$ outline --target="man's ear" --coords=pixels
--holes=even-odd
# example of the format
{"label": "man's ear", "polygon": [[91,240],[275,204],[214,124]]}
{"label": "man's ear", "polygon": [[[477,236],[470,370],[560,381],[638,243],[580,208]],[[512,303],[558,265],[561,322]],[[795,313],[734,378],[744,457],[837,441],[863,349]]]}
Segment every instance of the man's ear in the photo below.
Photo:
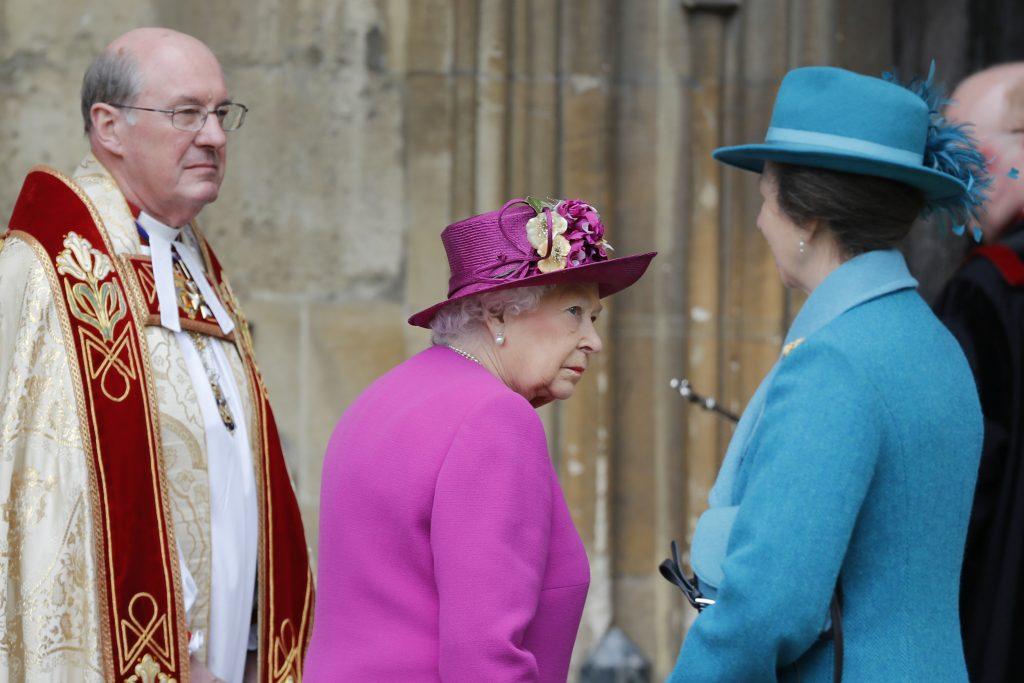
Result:
{"label": "man's ear", "polygon": [[123,155],[123,145],[120,135],[120,128],[117,124],[121,121],[122,111],[106,103],[94,103],[90,110],[92,128],[90,136],[95,144],[97,144],[113,155],[119,156]]}

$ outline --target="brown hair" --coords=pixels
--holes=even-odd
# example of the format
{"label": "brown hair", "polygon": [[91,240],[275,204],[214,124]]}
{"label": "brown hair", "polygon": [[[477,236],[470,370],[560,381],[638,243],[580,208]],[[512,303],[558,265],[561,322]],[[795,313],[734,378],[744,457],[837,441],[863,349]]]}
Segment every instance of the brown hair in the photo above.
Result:
{"label": "brown hair", "polygon": [[925,204],[925,197],[922,191],[901,182],[879,177],[773,162],[771,173],[776,185],[778,206],[788,218],[798,225],[805,225],[812,220],[820,220],[830,229],[845,256],[852,257],[868,251],[895,247],[908,233]]}

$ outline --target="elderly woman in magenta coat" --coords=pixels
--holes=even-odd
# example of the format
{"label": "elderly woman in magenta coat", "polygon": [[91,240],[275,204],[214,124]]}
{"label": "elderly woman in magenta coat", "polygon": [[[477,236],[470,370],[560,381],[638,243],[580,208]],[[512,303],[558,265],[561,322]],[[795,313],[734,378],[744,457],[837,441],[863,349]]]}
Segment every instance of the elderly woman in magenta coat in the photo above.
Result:
{"label": "elderly woman in magenta coat", "polygon": [[956,216],[953,230],[962,233],[986,183],[984,161],[964,132],[941,121],[929,81],[908,86],[833,68],[811,67],[791,71],[782,82],[765,143],[718,149],[716,159],[760,174],[762,205],[757,224],[775,259],[783,284],[810,294],[786,337],[781,357],[745,409],[692,542],[691,559],[700,591],[715,603],[703,609],[688,632],[670,682],[831,681],[967,681],[958,618],[958,580],[982,437],[982,423],[974,382],[959,346],[921,299],[897,245],[923,209],[950,209]]}
{"label": "elderly woman in magenta coat", "polygon": [[319,576],[313,635],[305,666],[308,681],[564,681],[589,583],[588,561],[549,458],[544,430],[535,408],[570,396],[602,343],[594,324],[602,309],[601,299],[639,280],[654,253],[609,260],[602,222],[593,207],[576,200],[547,205],[530,198],[449,226],[441,233],[451,271],[448,299],[411,317],[410,324],[432,328],[434,345],[381,376],[348,409],[336,427],[325,455],[321,497]]}

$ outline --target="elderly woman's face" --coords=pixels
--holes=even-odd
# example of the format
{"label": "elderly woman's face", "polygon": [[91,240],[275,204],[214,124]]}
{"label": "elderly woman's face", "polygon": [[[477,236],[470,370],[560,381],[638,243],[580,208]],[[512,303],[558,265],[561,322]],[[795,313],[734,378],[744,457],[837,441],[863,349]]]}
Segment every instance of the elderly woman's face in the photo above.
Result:
{"label": "elderly woman's face", "polygon": [[596,284],[558,286],[543,297],[536,308],[505,319],[505,342],[500,353],[503,377],[510,386],[537,406],[556,400],[565,399],[572,395],[578,382],[588,367],[591,355],[602,350],[602,342],[595,328],[595,323],[602,308]]}

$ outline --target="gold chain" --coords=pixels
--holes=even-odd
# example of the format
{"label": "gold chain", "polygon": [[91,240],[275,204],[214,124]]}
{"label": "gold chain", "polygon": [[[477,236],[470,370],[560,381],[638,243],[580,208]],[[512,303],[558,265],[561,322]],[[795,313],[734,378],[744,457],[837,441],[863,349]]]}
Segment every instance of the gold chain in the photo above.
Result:
{"label": "gold chain", "polygon": [[207,343],[203,335],[195,332],[188,332],[194,342],[213,394],[221,420],[228,431],[233,433],[236,425],[233,415],[219,381],[219,374],[211,367],[206,357]]}

